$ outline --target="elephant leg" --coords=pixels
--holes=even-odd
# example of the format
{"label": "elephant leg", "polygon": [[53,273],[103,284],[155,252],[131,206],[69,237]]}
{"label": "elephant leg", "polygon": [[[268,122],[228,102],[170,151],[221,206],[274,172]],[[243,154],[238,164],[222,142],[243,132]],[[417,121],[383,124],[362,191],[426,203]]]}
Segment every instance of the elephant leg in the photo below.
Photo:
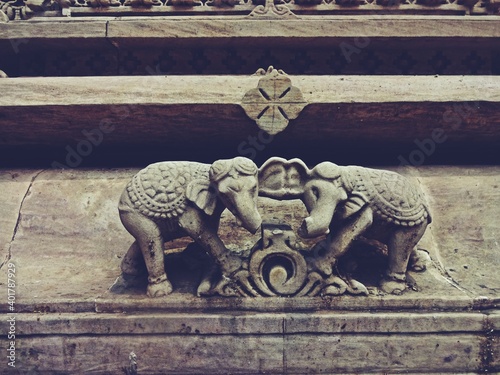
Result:
{"label": "elephant leg", "polygon": [[197,289],[197,296],[205,295],[209,293],[212,287],[212,281],[218,269],[217,265],[214,260],[210,259],[209,264],[204,265],[201,280],[199,285]]}
{"label": "elephant leg", "polygon": [[388,244],[388,267],[385,278],[381,282],[381,288],[385,293],[400,294],[406,289],[406,273],[410,256],[415,247],[425,232],[427,224],[426,223],[413,227],[397,227],[389,239]]}
{"label": "elephant leg", "polygon": [[354,240],[368,229],[373,222],[373,211],[368,207],[364,207],[354,220],[351,220],[344,226],[335,233],[331,233],[327,239],[318,245],[326,251],[325,255],[315,257],[314,263],[317,269],[327,276],[332,274],[332,267],[338,258],[344,254],[349,248]]}
{"label": "elephant leg", "polygon": [[[151,297],[158,297],[170,294],[173,290],[165,272],[163,246],[164,241],[159,227],[154,221],[134,211],[127,211],[125,212],[120,212],[120,217],[124,226],[136,239],[137,244],[140,249],[149,275],[148,280],[147,294]],[[132,257],[138,257],[135,247],[134,250],[128,250],[133,252]]]}
{"label": "elephant leg", "polygon": [[122,272],[124,275],[137,276],[141,276],[147,273],[147,269],[144,260],[140,247],[137,241],[134,241],[133,243],[122,260],[121,267]]}
{"label": "elephant leg", "polygon": [[179,220],[179,224],[184,231],[207,251],[212,255],[214,259],[220,266],[224,276],[229,276],[239,269],[241,266],[241,259],[234,255],[232,255],[222,242],[217,233],[218,230],[219,218],[210,217],[196,210],[192,209],[185,212]]}

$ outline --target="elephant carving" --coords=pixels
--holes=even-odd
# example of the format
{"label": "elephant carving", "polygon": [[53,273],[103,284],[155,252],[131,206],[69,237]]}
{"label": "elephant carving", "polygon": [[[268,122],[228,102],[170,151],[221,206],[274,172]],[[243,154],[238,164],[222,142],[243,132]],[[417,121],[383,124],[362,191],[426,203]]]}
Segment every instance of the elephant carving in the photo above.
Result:
{"label": "elephant carving", "polygon": [[330,276],[337,259],[345,253],[356,239],[361,237],[376,240],[386,244],[388,251],[388,268],[380,284],[381,289],[387,293],[400,294],[406,289],[406,276],[410,255],[415,256],[415,247],[423,235],[431,220],[428,205],[420,188],[401,175],[395,172],[352,166],[339,166],[330,162],[324,162],[317,165],[311,170],[299,159],[287,160],[275,157],[265,162],[259,170],[259,195],[279,199],[301,199],[305,205],[309,214],[303,221],[299,231],[301,237],[310,238],[326,235],[325,239],[318,242],[312,250],[315,254],[312,261],[314,268],[325,276]]}
{"label": "elephant carving", "polygon": [[[239,157],[227,160],[218,160],[211,165],[192,162],[161,162],[150,165],[136,174],[127,185],[120,198],[119,211],[122,223],[135,240],[122,261],[122,277],[126,279],[148,274],[147,294],[151,297],[159,297],[172,293],[172,286],[166,275],[164,263],[164,242],[189,235],[210,254],[221,268],[223,279],[230,278],[241,266],[241,260],[229,252],[217,234],[221,214],[225,208],[229,209],[248,231],[255,233],[261,225],[261,218],[256,206],[258,190],[257,167],[250,159]],[[205,293],[211,288],[210,278],[206,276],[198,287],[198,294]]]}

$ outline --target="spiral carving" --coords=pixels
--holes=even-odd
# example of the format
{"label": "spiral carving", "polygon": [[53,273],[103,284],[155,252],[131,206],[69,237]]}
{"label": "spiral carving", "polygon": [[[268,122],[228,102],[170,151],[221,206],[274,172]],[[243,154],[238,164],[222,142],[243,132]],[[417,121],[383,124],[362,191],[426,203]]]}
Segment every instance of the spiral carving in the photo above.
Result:
{"label": "spiral carving", "polygon": [[251,274],[258,289],[265,294],[271,296],[288,296],[293,295],[300,291],[306,281],[307,273],[307,266],[305,260],[298,252],[281,247],[269,249],[255,252],[252,257],[249,265]]}
{"label": "spiral carving", "polygon": [[341,295],[345,293],[356,294],[369,294],[364,285],[352,279],[344,279],[335,275],[325,278],[318,273],[310,270],[308,264],[311,260],[295,247],[296,239],[295,234],[287,224],[264,223],[262,229],[262,240],[252,251],[248,264],[248,271],[241,271],[238,275],[241,295],[252,296],[276,296],[295,297],[325,295]]}

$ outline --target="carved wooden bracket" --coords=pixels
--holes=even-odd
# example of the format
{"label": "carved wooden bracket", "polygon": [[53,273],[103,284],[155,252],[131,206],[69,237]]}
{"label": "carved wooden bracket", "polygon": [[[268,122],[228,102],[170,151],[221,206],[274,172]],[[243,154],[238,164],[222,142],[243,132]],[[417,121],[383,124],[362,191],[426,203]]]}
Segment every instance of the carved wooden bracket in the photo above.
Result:
{"label": "carved wooden bracket", "polygon": [[242,100],[241,105],[249,117],[254,120],[260,128],[269,134],[274,135],[282,131],[287,127],[289,120],[296,119],[307,103],[304,99],[300,89],[292,85],[290,79],[284,72],[277,70],[270,66],[266,72],[262,69],[257,72],[258,75],[264,73],[264,77],[259,80],[257,88],[249,90],[244,96]]}

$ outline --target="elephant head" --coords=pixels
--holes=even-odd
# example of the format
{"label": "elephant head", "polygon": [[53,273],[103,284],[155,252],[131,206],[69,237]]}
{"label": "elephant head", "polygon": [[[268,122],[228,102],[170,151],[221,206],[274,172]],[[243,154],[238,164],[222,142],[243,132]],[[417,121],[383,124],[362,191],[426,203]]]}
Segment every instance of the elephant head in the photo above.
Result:
{"label": "elephant head", "polygon": [[186,192],[186,197],[207,214],[212,215],[216,207],[218,199],[234,215],[244,228],[252,233],[256,233],[262,222],[261,217],[257,209],[258,183],[257,174],[258,170],[255,164],[249,159],[242,157],[237,157],[233,159],[223,160],[218,160],[211,165],[209,171],[209,180],[194,180],[188,186]]}
{"label": "elephant head", "polygon": [[329,162],[323,162],[312,169],[309,180],[304,184],[303,195],[302,199],[310,215],[305,218],[299,230],[299,234],[303,237],[316,237],[328,233],[330,224],[338,206],[349,198],[342,182],[340,168],[336,164]]}
{"label": "elephant head", "polygon": [[342,183],[340,167],[330,162],[324,162],[318,165],[311,170],[299,159],[286,160],[281,158],[274,157],[265,162],[259,170],[260,195],[280,199],[302,199],[310,215],[304,219],[299,230],[299,235],[303,237],[316,237],[328,233],[330,224],[337,207],[348,199],[348,195]]}

